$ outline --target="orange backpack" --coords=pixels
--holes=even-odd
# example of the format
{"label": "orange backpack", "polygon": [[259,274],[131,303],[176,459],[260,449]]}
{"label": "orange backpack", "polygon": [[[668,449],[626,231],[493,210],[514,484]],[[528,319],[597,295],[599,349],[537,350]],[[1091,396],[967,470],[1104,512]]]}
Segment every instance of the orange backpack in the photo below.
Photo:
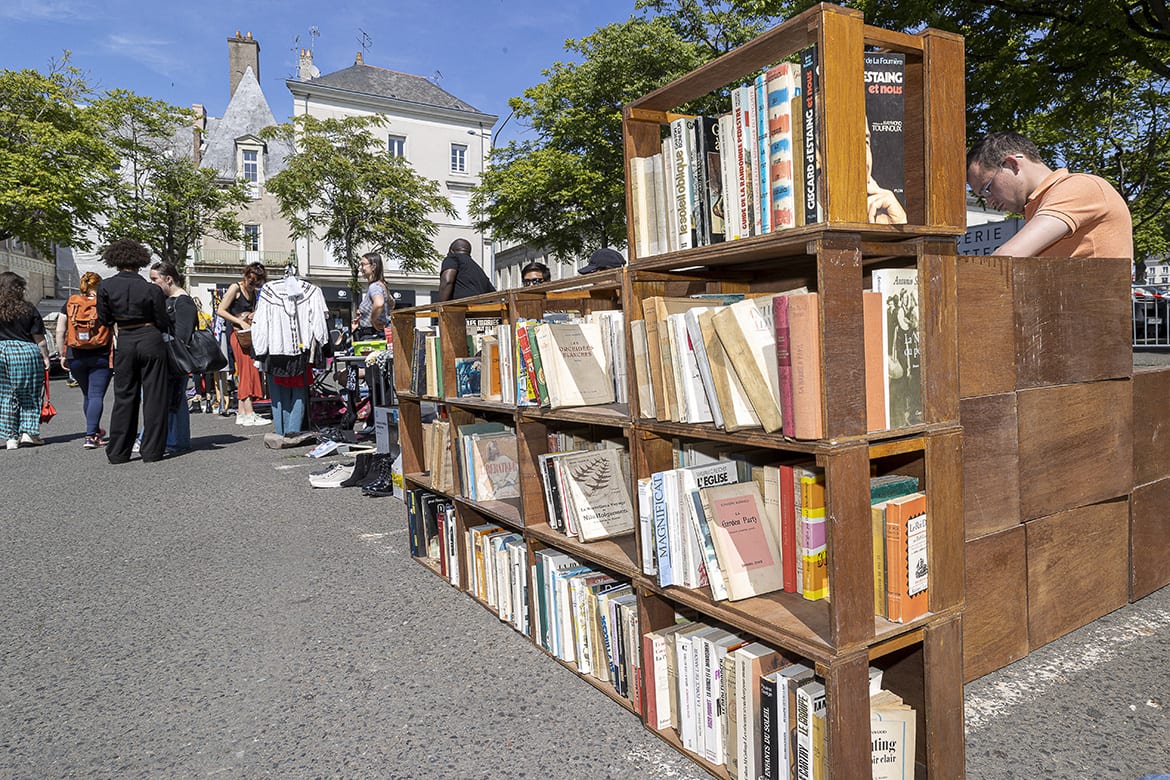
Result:
{"label": "orange backpack", "polygon": [[66,307],[67,317],[66,345],[74,349],[95,349],[107,347],[112,339],[110,329],[98,322],[96,303],[96,298],[80,295],[73,295],[68,299]]}

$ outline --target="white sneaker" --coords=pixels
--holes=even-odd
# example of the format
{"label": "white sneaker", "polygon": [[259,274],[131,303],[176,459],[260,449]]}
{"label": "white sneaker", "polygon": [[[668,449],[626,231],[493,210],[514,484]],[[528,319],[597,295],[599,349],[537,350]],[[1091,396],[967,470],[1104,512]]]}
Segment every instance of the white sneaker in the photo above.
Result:
{"label": "white sneaker", "polygon": [[31,446],[42,446],[45,442],[38,434],[31,434],[26,432],[26,433],[21,434],[20,440],[20,444]]}
{"label": "white sneaker", "polygon": [[271,424],[271,420],[254,413],[251,415],[251,419],[243,423],[244,425],[253,426],[261,426]]}
{"label": "white sneaker", "polygon": [[132,454],[140,454],[141,448],[141,441],[136,440],[132,447]]}
{"label": "white sneaker", "polygon": [[317,476],[311,476],[309,481],[313,488],[338,488],[344,482],[352,476],[355,468],[355,463],[352,462],[347,464],[338,463],[324,474]]}
{"label": "white sneaker", "polygon": [[6,450],[14,450],[18,449],[19,445],[19,439],[8,439],[6,443]]}
{"label": "white sneaker", "polygon": [[249,424],[248,422],[253,415],[247,414],[235,414],[235,424],[240,425],[245,425]]}

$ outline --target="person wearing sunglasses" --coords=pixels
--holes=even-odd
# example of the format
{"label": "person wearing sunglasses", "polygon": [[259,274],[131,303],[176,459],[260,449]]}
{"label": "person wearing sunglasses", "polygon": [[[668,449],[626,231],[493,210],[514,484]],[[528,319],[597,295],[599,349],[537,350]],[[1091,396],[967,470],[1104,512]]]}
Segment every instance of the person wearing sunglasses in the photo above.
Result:
{"label": "person wearing sunglasses", "polygon": [[973,193],[994,208],[1025,215],[1025,225],[995,253],[1010,256],[1103,257],[1133,258],[1132,220],[1126,201],[1105,179],[1091,174],[1071,173],[1065,168],[1054,170],[1044,163],[1036,146],[1024,136],[1013,132],[996,132],[983,137],[969,151],[967,157],[967,183]]}
{"label": "person wearing sunglasses", "polygon": [[540,262],[534,261],[525,265],[521,270],[522,286],[529,286],[539,284],[551,280],[551,273],[548,267]]}

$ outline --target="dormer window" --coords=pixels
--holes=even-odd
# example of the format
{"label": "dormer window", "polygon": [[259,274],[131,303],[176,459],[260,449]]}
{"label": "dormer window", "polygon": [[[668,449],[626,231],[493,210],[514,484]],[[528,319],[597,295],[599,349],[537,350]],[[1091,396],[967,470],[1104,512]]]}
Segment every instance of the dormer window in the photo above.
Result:
{"label": "dormer window", "polygon": [[236,139],[237,162],[237,178],[243,182],[247,188],[249,196],[253,199],[258,199],[265,179],[263,164],[264,142],[257,137],[250,134]]}
{"label": "dormer window", "polygon": [[258,183],[259,179],[259,164],[258,160],[259,154],[257,150],[246,150],[242,150],[242,170],[241,177],[246,181],[250,183]]}

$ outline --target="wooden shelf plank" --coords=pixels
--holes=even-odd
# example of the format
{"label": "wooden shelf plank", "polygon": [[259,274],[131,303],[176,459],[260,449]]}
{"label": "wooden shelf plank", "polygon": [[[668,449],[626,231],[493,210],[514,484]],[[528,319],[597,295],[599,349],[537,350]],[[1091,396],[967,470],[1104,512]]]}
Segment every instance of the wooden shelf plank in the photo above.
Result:
{"label": "wooden shelf plank", "polygon": [[550,546],[563,550],[571,555],[599,565],[627,578],[640,576],[639,555],[634,535],[585,543],[554,530],[546,523],[536,523],[525,527],[525,534]]}

